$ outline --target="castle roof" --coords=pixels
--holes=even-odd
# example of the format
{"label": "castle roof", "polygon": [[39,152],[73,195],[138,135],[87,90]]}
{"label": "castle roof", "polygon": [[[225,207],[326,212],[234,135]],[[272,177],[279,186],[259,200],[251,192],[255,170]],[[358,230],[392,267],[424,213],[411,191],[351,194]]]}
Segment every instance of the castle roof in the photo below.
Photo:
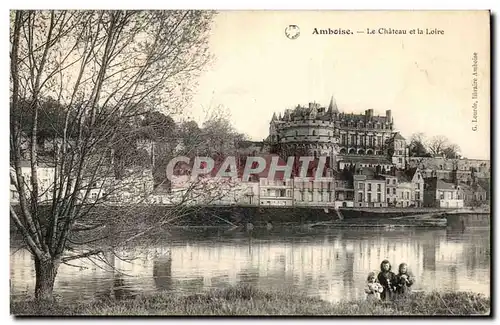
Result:
{"label": "castle roof", "polygon": [[327,113],[331,114],[332,113],[339,113],[339,111],[335,100],[333,96],[332,95],[330,102]]}
{"label": "castle roof", "polygon": [[395,132],[394,139],[401,140],[406,140],[398,131],[396,134]]}

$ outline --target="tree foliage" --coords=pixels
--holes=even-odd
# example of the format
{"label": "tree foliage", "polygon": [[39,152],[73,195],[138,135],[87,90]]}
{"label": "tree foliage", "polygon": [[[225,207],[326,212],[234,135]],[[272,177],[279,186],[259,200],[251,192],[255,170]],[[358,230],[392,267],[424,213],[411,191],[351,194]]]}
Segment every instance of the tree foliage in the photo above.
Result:
{"label": "tree foliage", "polygon": [[410,140],[409,151],[410,156],[417,157],[425,157],[430,156],[425,145],[425,137],[423,133],[416,133],[411,136]]}
{"label": "tree foliage", "polygon": [[411,136],[409,148],[410,156],[415,157],[422,157],[443,156],[449,159],[453,159],[460,158],[460,150],[459,146],[451,142],[447,137],[440,135],[431,137],[430,139],[426,139],[425,135],[422,133],[416,133]]}

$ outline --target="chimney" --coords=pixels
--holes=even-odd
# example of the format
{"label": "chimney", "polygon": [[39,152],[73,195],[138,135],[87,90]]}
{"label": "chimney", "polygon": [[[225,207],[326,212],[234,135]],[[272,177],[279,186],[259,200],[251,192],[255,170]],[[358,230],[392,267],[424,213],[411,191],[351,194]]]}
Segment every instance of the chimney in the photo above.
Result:
{"label": "chimney", "polygon": [[386,110],[386,120],[389,124],[390,122],[391,124],[392,116],[391,110]]}

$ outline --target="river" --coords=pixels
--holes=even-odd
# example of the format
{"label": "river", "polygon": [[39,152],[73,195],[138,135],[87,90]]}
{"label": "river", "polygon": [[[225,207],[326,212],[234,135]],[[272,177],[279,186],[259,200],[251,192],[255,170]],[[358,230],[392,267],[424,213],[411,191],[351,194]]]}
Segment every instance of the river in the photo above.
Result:
{"label": "river", "polygon": [[[373,228],[345,228],[339,229],[305,230],[260,230],[250,234],[224,234],[220,231],[207,231],[202,235],[187,233],[176,234],[155,244],[124,248],[118,256],[135,258],[129,262],[109,255],[109,260],[120,273],[104,269],[103,265],[97,265],[88,260],[72,261],[77,267],[64,265],[60,266],[55,285],[55,293],[70,302],[96,297],[109,296],[124,298],[147,292],[169,291],[186,294],[242,283],[246,283],[267,290],[289,288],[333,302],[345,299],[355,299],[364,297],[364,287],[367,275],[371,271],[378,271],[382,259],[388,259],[396,272],[399,263],[406,262],[416,277],[415,290],[433,291],[472,291],[490,296],[490,230],[470,229],[458,232],[441,229],[420,229],[388,230]],[[33,293],[35,281],[33,263],[29,252],[11,247],[10,265],[11,295],[18,297]]]}

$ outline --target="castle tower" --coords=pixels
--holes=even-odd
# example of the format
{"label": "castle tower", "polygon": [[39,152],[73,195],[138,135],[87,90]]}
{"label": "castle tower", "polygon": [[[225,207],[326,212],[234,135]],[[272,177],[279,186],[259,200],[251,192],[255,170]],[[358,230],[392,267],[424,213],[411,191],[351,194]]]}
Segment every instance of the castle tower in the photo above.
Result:
{"label": "castle tower", "polygon": [[333,95],[332,95],[328,109],[328,113],[339,113],[339,111],[335,100]]}
{"label": "castle tower", "polygon": [[406,168],[407,162],[407,158],[409,154],[408,148],[406,144],[406,139],[397,131],[392,138],[390,142],[390,153],[392,153],[391,159],[393,164],[398,168],[402,169]]}
{"label": "castle tower", "polygon": [[319,105],[315,103],[309,103],[309,109],[310,113],[309,114],[309,118],[315,120],[317,118],[318,112],[318,107]]}
{"label": "castle tower", "polygon": [[274,112],[270,123],[269,130],[269,141],[270,139],[271,143],[275,143],[278,141],[277,136],[276,122],[277,120],[276,113]]}

